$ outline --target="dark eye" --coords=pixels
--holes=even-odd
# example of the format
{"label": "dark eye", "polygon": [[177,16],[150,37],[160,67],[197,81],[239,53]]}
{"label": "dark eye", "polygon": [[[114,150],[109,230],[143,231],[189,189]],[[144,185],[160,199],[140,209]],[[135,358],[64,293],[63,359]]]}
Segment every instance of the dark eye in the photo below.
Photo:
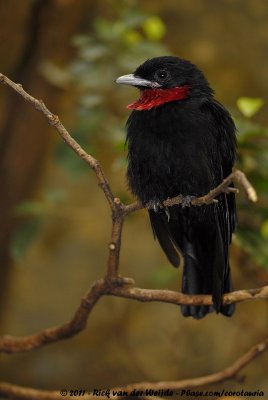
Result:
{"label": "dark eye", "polygon": [[166,80],[169,76],[168,72],[165,70],[161,70],[157,71],[155,75],[157,79],[162,80],[160,81]]}

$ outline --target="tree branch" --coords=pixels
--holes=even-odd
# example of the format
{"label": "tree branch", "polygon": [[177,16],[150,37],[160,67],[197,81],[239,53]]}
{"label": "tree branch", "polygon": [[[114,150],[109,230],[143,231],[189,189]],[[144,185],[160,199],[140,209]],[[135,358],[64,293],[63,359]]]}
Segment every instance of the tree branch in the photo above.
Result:
{"label": "tree branch", "polygon": [[[188,388],[199,388],[210,384],[221,383],[228,380],[238,379],[238,373],[251,362],[265,352],[268,348],[268,338],[267,338],[256,345],[255,345],[228,367],[216,373],[195,378],[175,381],[147,382],[140,382],[110,389],[110,398],[118,398],[123,397],[112,392],[126,391],[129,395],[133,390],[146,392],[146,389],[150,389],[155,391],[168,390],[177,391]],[[5,382],[0,382],[0,395],[7,399],[11,397],[15,400],[34,400],[38,399],[47,400],[57,400],[63,398],[59,391],[45,391],[13,385]],[[97,397],[89,393],[82,397],[84,400],[91,400]],[[66,395],[65,399],[71,400],[74,397]],[[100,395],[98,398],[107,398],[107,396]],[[146,397],[142,395],[138,397]]]}
{"label": "tree branch", "polygon": [[76,334],[85,328],[88,316],[98,300],[102,295],[104,291],[104,284],[103,279],[99,281],[94,282],[87,294],[82,299],[78,308],[70,321],[61,325],[54,327],[45,329],[35,334],[23,337],[18,337],[16,338],[9,335],[0,336],[0,352],[13,353],[23,352],[38,348],[46,344],[54,343],[54,342],[68,338]]}
{"label": "tree branch", "polygon": [[219,372],[208,375],[195,378],[187,379],[178,381],[156,382],[143,382],[132,384],[125,386],[117,390],[125,390],[131,392],[133,389],[147,391],[145,390],[149,388],[155,390],[165,390],[170,389],[177,390],[187,388],[191,388],[203,386],[210,384],[219,383],[228,380],[237,378],[238,372],[252,361],[263,353],[268,349],[268,337],[265,340],[252,347],[248,352],[243,355],[232,364],[230,366]]}
{"label": "tree branch", "polygon": [[[186,295],[182,293],[168,290],[143,289],[132,286],[134,280],[127,278],[114,278],[109,280],[101,279],[94,282],[87,294],[83,297],[79,306],[74,315],[70,321],[58,326],[45,329],[35,334],[22,337],[14,337],[7,335],[0,337],[0,352],[7,353],[15,353],[24,352],[39,348],[41,346],[63,340],[75,335],[85,329],[88,318],[93,308],[97,302],[102,296],[107,295],[126,298],[143,302],[160,302],[169,303],[177,305],[212,305],[212,295]],[[223,304],[227,304],[260,299],[268,299],[268,285],[261,288],[245,290],[241,290],[225,294],[223,298]]]}
{"label": "tree branch", "polygon": [[[62,124],[57,116],[50,112],[43,102],[34,98],[24,90],[20,84],[16,84],[4,75],[0,73],[0,82],[10,87],[27,101],[37,110],[43,114],[50,125],[54,127],[66,144],[94,171],[98,183],[104,194],[112,212],[112,226],[111,239],[109,243],[109,253],[105,278],[95,281],[81,301],[79,306],[70,321],[58,326],[45,329],[35,334],[23,337],[14,337],[6,335],[0,338],[0,352],[9,353],[15,353],[28,351],[39,348],[44,345],[68,338],[85,329],[88,318],[93,308],[102,296],[108,295],[126,298],[144,302],[160,301],[177,305],[185,304],[192,305],[212,305],[211,295],[188,295],[168,290],[141,289],[133,286],[133,280],[128,278],[119,278],[118,273],[122,231],[125,217],[130,213],[145,207],[139,202],[126,205],[113,195],[111,188],[99,162],[82,148],[69,133]],[[153,389],[195,387],[211,383],[221,382],[227,379],[233,379],[243,367],[267,349],[267,340],[253,348],[229,367],[221,372],[203,377],[174,382],[165,382],[151,383],[145,382],[126,386],[120,389],[127,390],[134,388],[141,390],[149,387]],[[232,173],[219,185],[204,196],[192,199],[190,206],[196,206],[205,205],[217,202],[217,196],[221,193],[237,193],[237,189],[229,188],[232,182],[239,182],[244,189],[250,201],[255,202],[257,198],[256,192],[243,173],[237,170]],[[29,388],[25,388],[2,382],[0,386],[0,395],[5,398],[11,396],[15,399],[59,399],[63,396],[57,392],[41,391]],[[259,289],[241,290],[223,295],[223,303],[228,304],[251,300],[268,298],[268,285]],[[164,201],[163,205],[167,207],[183,203],[180,195]],[[92,396],[84,396],[85,400]]]}
{"label": "tree branch", "polygon": [[[115,286],[104,294],[136,300],[143,302],[160,302],[169,303],[177,305],[211,305],[213,304],[211,295],[187,295],[180,292],[171,291],[171,290],[144,289],[133,287],[117,287]],[[223,304],[239,303],[241,302],[260,299],[268,299],[268,285],[257,289],[240,290],[224,294],[223,299]]]}
{"label": "tree branch", "polygon": [[[254,188],[248,180],[246,176],[241,170],[236,170],[227,177],[215,188],[210,191],[205,195],[197,198],[193,198],[190,202],[190,206],[197,206],[208,205],[213,203],[217,203],[216,197],[222,193],[238,193],[238,189],[229,186],[232,182],[236,182],[241,184],[244,189],[246,194],[248,198],[251,202],[257,202],[257,194]],[[180,205],[183,201],[183,196],[179,195],[177,196],[163,201],[163,205],[166,207],[170,207],[174,205]],[[139,202],[138,202],[125,206],[125,213],[127,214],[136,211],[141,209],[145,207]],[[149,205],[145,206],[149,209]]]}
{"label": "tree branch", "polygon": [[112,210],[115,208],[114,197],[110,187],[100,164],[98,160],[97,160],[86,152],[75,140],[69,133],[59,120],[58,116],[53,114],[45,105],[42,100],[38,100],[26,92],[23,88],[21,84],[17,84],[4,75],[0,73],[0,82],[10,87],[34,107],[38,111],[42,113],[45,117],[50,125],[55,128],[61,137],[67,145],[69,147],[94,171],[97,178],[98,184],[103,191],[108,202]]}
{"label": "tree branch", "polygon": [[[95,173],[99,185],[103,191],[112,211],[116,211],[116,206],[121,206],[120,208],[124,210],[123,217],[131,212],[144,208],[142,204],[138,202],[125,206],[121,205],[119,199],[115,198],[113,194],[107,179],[98,160],[97,160],[86,152],[75,140],[61,123],[57,115],[54,115],[45,105],[42,100],[38,100],[29,94],[23,89],[21,84],[17,84],[4,75],[0,73],[0,82],[10,87],[44,115],[50,125],[55,128],[66,144],[85,162],[86,162]],[[223,180],[223,182],[207,194],[198,198],[193,198],[190,205],[197,206],[213,203],[218,195],[223,192],[237,192],[237,190],[229,187],[230,184],[234,181],[239,182],[243,187],[250,201],[255,202],[257,201],[257,195],[255,190],[242,171],[236,170]],[[171,199],[167,199],[162,204],[167,207],[182,204],[182,199],[181,194]]]}

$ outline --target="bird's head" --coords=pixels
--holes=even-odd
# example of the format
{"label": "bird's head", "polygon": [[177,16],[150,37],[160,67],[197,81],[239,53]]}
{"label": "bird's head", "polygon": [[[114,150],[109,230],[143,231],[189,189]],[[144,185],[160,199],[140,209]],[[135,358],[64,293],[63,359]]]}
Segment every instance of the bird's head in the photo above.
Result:
{"label": "bird's head", "polygon": [[182,100],[190,98],[211,96],[213,92],[203,74],[195,65],[188,61],[172,56],[164,56],[150,59],[145,62],[136,69],[134,73],[117,78],[116,83],[130,85],[136,87],[141,90],[141,97],[135,102],[129,105],[128,108],[135,109],[139,111],[146,110],[156,107],[168,102]]}

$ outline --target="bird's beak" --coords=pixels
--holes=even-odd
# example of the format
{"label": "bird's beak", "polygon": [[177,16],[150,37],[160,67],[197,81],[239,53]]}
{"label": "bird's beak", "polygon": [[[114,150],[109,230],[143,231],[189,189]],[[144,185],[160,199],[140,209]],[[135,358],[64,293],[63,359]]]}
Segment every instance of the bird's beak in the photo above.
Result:
{"label": "bird's beak", "polygon": [[162,86],[156,82],[153,82],[139,77],[134,75],[135,74],[129,74],[120,77],[115,80],[116,83],[120,84],[124,84],[133,86],[138,87],[161,88],[160,87]]}

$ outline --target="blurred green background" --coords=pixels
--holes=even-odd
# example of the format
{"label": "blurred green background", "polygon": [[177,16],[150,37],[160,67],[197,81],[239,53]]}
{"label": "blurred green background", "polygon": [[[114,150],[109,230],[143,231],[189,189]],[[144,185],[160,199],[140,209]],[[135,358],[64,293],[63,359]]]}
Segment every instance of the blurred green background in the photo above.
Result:
{"label": "blurred green background", "polygon": [[[238,196],[239,227],[232,247],[232,268],[235,289],[260,287],[268,283],[268,208],[267,204],[268,174],[267,106],[268,68],[268,5],[266,0],[167,0],[163,1],[69,0],[25,0],[0,2],[1,72],[20,83],[33,95],[43,100],[50,110],[58,115],[65,126],[82,146],[101,161],[115,194],[128,203],[133,200],[127,189],[125,177],[126,162],[124,125],[128,114],[125,106],[138,96],[134,89],[116,86],[113,81],[121,74],[130,73],[147,58],[167,54],[173,54],[191,60],[202,69],[216,92],[216,97],[228,107],[235,119],[238,128],[239,155],[237,164],[248,176],[258,191],[259,201],[257,205],[249,204],[242,192]],[[0,312],[1,334],[26,335],[47,327],[62,323],[71,317],[84,293],[95,279],[104,276],[111,225],[109,209],[92,173],[61,141],[42,116],[4,86],[0,86],[0,214]],[[174,380],[208,374],[224,368],[256,342],[264,338],[268,324],[267,304],[263,301],[239,304],[233,318],[211,315],[200,321],[182,318],[177,306],[164,304],[144,304],[109,297],[101,299],[91,314],[87,329],[74,338],[42,348],[31,353],[1,356],[0,379],[23,385],[49,389],[110,387],[138,381]],[[141,211],[128,217],[124,229],[120,271],[122,275],[134,278],[138,287],[180,289],[181,272],[171,268],[153,238],[146,213]],[[248,378],[244,383],[232,382],[218,385],[212,389],[268,390],[267,377],[267,357],[263,356],[244,370]]]}

